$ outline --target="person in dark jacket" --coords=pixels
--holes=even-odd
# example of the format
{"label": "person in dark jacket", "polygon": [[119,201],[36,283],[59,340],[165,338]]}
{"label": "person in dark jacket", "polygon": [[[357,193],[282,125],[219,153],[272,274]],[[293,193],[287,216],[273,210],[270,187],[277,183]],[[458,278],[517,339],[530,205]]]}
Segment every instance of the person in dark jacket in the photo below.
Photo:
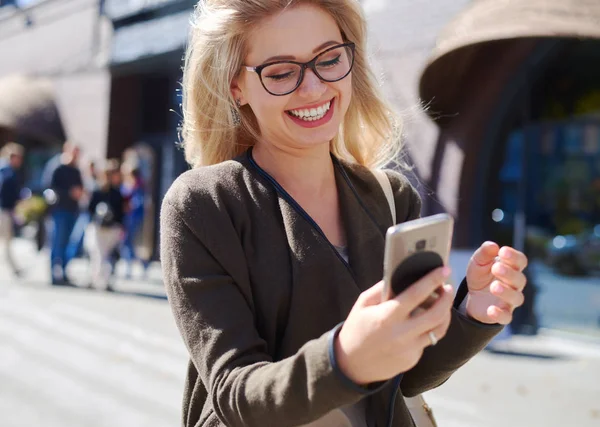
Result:
{"label": "person in dark jacket", "polygon": [[88,208],[88,213],[91,220],[85,233],[84,244],[89,254],[91,275],[91,287],[109,290],[113,289],[110,281],[112,272],[111,255],[121,242],[123,235],[124,208],[125,202],[120,190],[121,180],[120,166],[118,160],[109,160],[99,174],[97,189],[92,193]]}
{"label": "person in dark jacket", "polygon": [[[186,158],[195,167],[178,178],[164,197],[161,214],[161,263],[170,305],[190,357],[183,407],[183,425],[216,427],[367,426],[413,427],[414,423],[404,400],[439,386],[483,348],[511,319],[513,309],[523,303],[525,256],[519,251],[487,241],[474,253],[456,295],[451,285],[444,285],[451,271],[448,267],[436,269],[390,300],[382,300],[383,257],[387,227],[420,217],[421,199],[402,172],[386,171],[397,210],[393,216],[385,194],[372,170],[393,160],[401,145],[396,118],[381,96],[368,66],[365,21],[357,0],[201,0],[196,9],[183,73],[183,139]],[[434,305],[414,317],[410,314],[437,288],[441,293]]]}
{"label": "person in dark jacket", "polygon": [[49,184],[52,192],[53,204],[51,208],[51,214],[53,225],[51,248],[51,281],[53,285],[72,285],[66,273],[66,268],[68,260],[66,251],[70,237],[80,211],[79,202],[83,195],[83,183],[81,173],[77,165],[81,149],[76,145],[68,142],[63,145],[63,152],[58,163],[54,165],[54,169],[49,171]]}
{"label": "person in dark jacket", "polygon": [[15,276],[19,277],[21,274],[11,250],[11,242],[14,236],[14,211],[21,194],[22,184],[18,171],[22,165],[24,153],[24,148],[20,145],[16,143],[10,142],[3,147],[1,152],[0,169],[0,238],[5,254],[6,261]]}

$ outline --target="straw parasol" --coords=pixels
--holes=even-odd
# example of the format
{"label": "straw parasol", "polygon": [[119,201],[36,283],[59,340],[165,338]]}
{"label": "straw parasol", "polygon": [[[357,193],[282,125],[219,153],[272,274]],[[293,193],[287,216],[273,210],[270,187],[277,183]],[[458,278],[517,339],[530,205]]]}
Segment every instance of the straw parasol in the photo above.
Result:
{"label": "straw parasol", "polygon": [[31,140],[46,145],[61,143],[66,138],[58,110],[55,103],[52,83],[48,80],[20,75],[12,75],[0,79],[0,128],[6,128]]}
{"label": "straw parasol", "polygon": [[426,103],[430,102],[432,115],[453,114],[456,110],[456,101],[461,95],[461,86],[470,69],[478,60],[501,60],[491,55],[483,55],[484,51],[494,45],[503,44],[505,48],[511,48],[510,44],[527,39],[533,40],[547,38],[576,39],[600,39],[600,0],[476,0],[455,19],[440,35],[436,46],[421,76],[420,85],[420,96]]}

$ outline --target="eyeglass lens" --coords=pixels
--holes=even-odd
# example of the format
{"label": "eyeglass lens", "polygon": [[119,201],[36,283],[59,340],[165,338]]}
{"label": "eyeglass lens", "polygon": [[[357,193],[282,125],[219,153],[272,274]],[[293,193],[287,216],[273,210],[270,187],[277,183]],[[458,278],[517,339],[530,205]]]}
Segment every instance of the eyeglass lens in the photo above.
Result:
{"label": "eyeglass lens", "polygon": [[[302,75],[302,69],[301,65],[287,62],[282,62],[269,65],[262,70],[261,76],[263,84],[268,91],[274,94],[285,94],[294,90],[300,83],[300,79]],[[352,65],[353,59],[353,54],[352,49],[348,46],[339,46],[341,47],[326,51],[315,59],[315,64],[316,74],[322,80],[331,82],[339,80],[348,74]]]}

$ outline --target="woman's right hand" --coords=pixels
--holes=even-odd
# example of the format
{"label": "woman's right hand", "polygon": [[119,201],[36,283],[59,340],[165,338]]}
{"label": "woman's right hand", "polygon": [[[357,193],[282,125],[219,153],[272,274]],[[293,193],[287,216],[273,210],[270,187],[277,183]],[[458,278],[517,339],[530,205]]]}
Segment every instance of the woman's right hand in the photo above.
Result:
{"label": "woman's right hand", "polygon": [[[340,331],[335,343],[335,353],[338,366],[347,377],[358,384],[364,385],[375,382],[387,380],[414,367],[421,357],[424,349],[432,344],[428,333],[432,330],[438,340],[445,335],[450,323],[454,293],[451,285],[443,285],[450,274],[450,269],[446,267],[434,270],[391,300],[381,302],[383,282],[377,284],[361,294],[352,309]],[[431,308],[412,317],[410,313],[441,285],[444,291]]]}

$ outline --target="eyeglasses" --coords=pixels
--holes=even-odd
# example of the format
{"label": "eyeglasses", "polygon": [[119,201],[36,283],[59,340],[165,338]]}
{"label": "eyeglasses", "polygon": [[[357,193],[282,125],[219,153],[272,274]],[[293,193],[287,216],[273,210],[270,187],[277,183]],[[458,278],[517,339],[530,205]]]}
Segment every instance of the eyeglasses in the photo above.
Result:
{"label": "eyeglasses", "polygon": [[319,79],[326,82],[335,82],[343,79],[351,72],[354,62],[355,43],[346,43],[334,46],[320,53],[310,61],[305,63],[290,61],[279,61],[267,63],[256,67],[244,67],[249,71],[257,73],[263,86],[267,92],[275,96],[282,96],[287,95],[293,92],[301,85],[307,68],[310,68]]}

